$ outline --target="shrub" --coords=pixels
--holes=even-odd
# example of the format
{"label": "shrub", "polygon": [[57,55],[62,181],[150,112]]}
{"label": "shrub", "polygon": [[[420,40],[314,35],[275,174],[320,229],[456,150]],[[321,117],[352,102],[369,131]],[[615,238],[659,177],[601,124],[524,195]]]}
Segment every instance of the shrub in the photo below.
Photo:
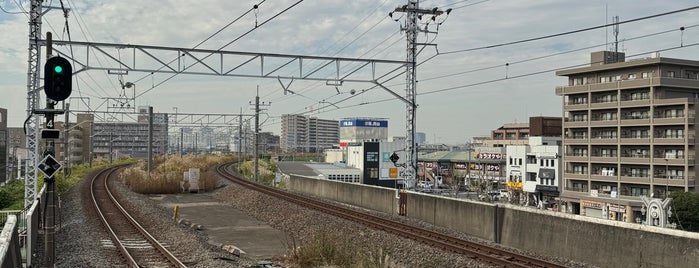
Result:
{"label": "shrub", "polygon": [[217,184],[216,178],[213,173],[208,170],[216,165],[233,160],[232,156],[196,155],[189,155],[185,156],[173,156],[158,158],[154,163],[154,167],[148,177],[146,164],[143,160],[126,169],[119,175],[122,182],[135,192],[146,194],[168,194],[181,192],[181,182],[183,182],[183,173],[188,172],[190,168],[196,168],[200,169],[200,173],[199,188],[208,191],[213,190]]}

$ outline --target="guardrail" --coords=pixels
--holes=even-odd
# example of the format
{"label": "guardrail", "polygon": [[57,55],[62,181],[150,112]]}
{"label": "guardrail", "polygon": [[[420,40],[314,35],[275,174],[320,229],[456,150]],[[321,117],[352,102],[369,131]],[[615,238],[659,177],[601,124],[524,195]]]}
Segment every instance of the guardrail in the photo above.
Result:
{"label": "guardrail", "polygon": [[18,226],[19,224],[17,216],[10,214],[4,214],[8,217],[4,218],[5,222],[1,233],[0,234],[0,267],[4,268],[17,267],[22,267],[22,262],[20,242],[18,234]]}
{"label": "guardrail", "polygon": [[[6,250],[0,249],[0,260],[5,260],[0,264],[0,268],[9,267],[21,267],[24,261],[24,267],[32,267],[32,261],[31,257],[38,240],[38,231],[40,227],[41,211],[38,209],[45,198],[45,185],[39,192],[37,200],[29,207],[22,210],[10,210],[0,211],[0,224],[4,224],[2,231],[4,233],[10,220],[14,218],[14,231],[17,235],[17,243],[7,244],[8,246],[17,248],[11,248]],[[19,266],[5,266],[8,253],[13,255],[15,250],[20,253]],[[0,240],[2,240],[3,236],[0,236]]]}

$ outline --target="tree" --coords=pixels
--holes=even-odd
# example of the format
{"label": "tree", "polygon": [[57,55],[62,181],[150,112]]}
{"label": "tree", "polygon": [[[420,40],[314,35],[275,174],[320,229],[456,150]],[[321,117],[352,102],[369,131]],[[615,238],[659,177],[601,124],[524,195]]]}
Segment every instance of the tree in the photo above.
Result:
{"label": "tree", "polygon": [[699,232],[699,194],[688,192],[683,192],[675,191],[670,195],[673,199],[671,204],[672,208],[672,215],[669,220],[670,223],[674,223],[681,229],[687,231]]}

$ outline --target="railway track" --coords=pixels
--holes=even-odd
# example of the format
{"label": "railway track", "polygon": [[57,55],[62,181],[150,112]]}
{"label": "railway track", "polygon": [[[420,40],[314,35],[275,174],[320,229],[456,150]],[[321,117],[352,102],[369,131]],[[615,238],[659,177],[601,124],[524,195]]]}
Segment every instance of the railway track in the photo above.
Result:
{"label": "railway track", "polygon": [[124,166],[117,166],[105,169],[97,173],[92,179],[90,188],[93,203],[96,210],[114,245],[121,254],[128,266],[133,267],[187,267],[181,262],[146,230],[123,208],[112,194],[109,188],[108,181],[115,171]]}
{"label": "railway track", "polygon": [[495,266],[506,267],[545,267],[549,268],[566,267],[555,263],[478,243],[465,240],[444,234],[406,224],[401,222],[383,218],[326,202],[279,190],[275,188],[258,184],[243,178],[232,175],[227,169],[233,165],[223,164],[217,167],[217,173],[221,176],[245,187],[306,207],[381,230],[406,238],[421,242],[441,249],[464,255]]}

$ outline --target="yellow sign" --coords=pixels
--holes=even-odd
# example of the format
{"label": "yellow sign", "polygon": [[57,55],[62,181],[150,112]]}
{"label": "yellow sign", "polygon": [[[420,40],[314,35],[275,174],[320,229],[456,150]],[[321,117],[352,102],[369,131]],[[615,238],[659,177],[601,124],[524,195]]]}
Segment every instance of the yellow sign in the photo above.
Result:
{"label": "yellow sign", "polygon": [[390,168],[389,169],[389,177],[392,178],[397,178],[398,176],[398,168],[394,167]]}
{"label": "yellow sign", "polygon": [[523,183],[521,182],[507,181],[506,184],[506,186],[508,189],[521,190],[522,188]]}

